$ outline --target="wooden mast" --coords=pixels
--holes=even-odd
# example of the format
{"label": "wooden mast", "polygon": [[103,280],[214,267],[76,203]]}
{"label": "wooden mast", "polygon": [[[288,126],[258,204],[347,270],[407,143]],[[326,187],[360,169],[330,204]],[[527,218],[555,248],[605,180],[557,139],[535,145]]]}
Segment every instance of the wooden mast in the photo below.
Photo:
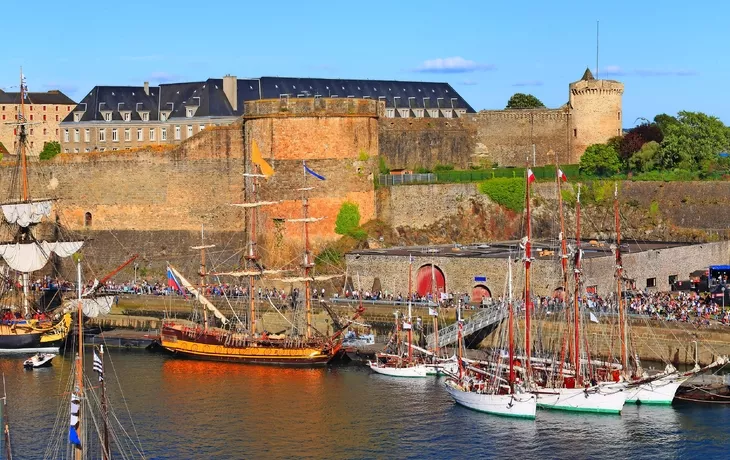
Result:
{"label": "wooden mast", "polygon": [[20,73],[20,114],[18,122],[19,126],[19,149],[21,164],[22,188],[22,200],[25,202],[29,200],[29,189],[27,171],[27,159],[25,147],[26,135],[25,127],[26,122],[25,115],[25,106],[24,102],[25,98],[25,84],[21,66]]}
{"label": "wooden mast", "polygon": [[409,253],[409,263],[408,286],[408,325],[409,325],[407,334],[408,342],[408,363],[412,363],[412,306],[411,302],[412,290],[412,273],[413,257]]}
{"label": "wooden mast", "polygon": [[614,211],[616,235],[616,248],[615,252],[616,260],[616,278],[619,318],[619,327],[621,346],[621,361],[624,375],[628,375],[628,355],[627,344],[628,340],[627,333],[626,314],[622,297],[622,282],[623,272],[621,254],[621,241],[620,222],[618,196],[618,186],[615,182],[614,199]]}
{"label": "wooden mast", "polygon": [[461,307],[457,302],[457,313],[458,335],[458,344],[457,348],[458,358],[459,380],[463,379],[463,349],[462,351],[463,343],[463,325],[461,319]]}
{"label": "wooden mast", "polygon": [[570,313],[567,307],[568,264],[567,243],[565,229],[565,223],[561,184],[561,171],[559,167],[558,156],[559,155],[555,154],[556,180],[556,187],[559,207],[560,227],[560,232],[559,236],[561,247],[561,252],[562,286],[561,284],[563,306],[565,310],[566,318],[566,325],[568,329],[565,333],[563,340],[563,344],[561,348],[560,367],[559,374],[562,381],[563,367],[565,360],[566,350],[568,342],[567,338],[569,334],[570,320]]}
{"label": "wooden mast", "polygon": [[302,189],[303,227],[304,247],[303,270],[304,268],[305,286],[304,292],[305,298],[306,320],[306,338],[310,339],[312,335],[312,313],[311,302],[310,281],[312,265],[309,241],[308,214],[308,190],[306,186],[307,180],[307,173],[305,165],[303,163],[304,185]]}
{"label": "wooden mast", "polygon": [[514,391],[515,374],[514,365],[514,317],[512,297],[512,264],[511,255],[508,258],[508,329],[509,351],[509,381],[510,391],[513,395]]}
{"label": "wooden mast", "polygon": [[525,285],[524,289],[525,305],[525,347],[526,359],[525,368],[528,379],[531,373],[531,312],[532,304],[530,296],[530,277],[531,253],[530,196],[530,184],[534,177],[529,167],[529,160],[528,158],[526,173],[526,233],[524,249]]}
{"label": "wooden mast", "polygon": [[80,441],[80,445],[76,445],[74,451],[74,458],[77,460],[82,460],[84,452],[83,448],[85,445],[85,437],[83,433],[83,403],[83,334],[82,311],[82,302],[81,297],[82,293],[81,276],[81,264],[80,259],[77,262],[77,283],[78,297],[77,320],[77,341],[78,347],[77,351],[75,372],[76,386],[75,394],[79,403],[78,423],[76,427],[76,431]]}
{"label": "wooden mast", "polygon": [[102,454],[103,460],[108,460],[111,458],[109,446],[108,410],[105,390],[104,367],[104,346],[100,344],[99,348],[100,370],[101,368],[100,376],[101,404],[103,427],[103,449]]}
{"label": "wooden mast", "polygon": [[[249,208],[249,233],[248,250],[246,256],[248,262],[247,267],[250,272],[257,270],[256,261],[258,257],[256,251],[256,209],[254,205]],[[256,334],[256,316],[254,274],[248,275],[249,281],[249,332],[253,338]],[[252,164],[251,168],[253,173],[250,176],[251,186],[250,195],[246,197],[246,201],[254,203],[256,199],[257,174],[256,167]]]}
{"label": "wooden mast", "polygon": [[[206,254],[205,250],[211,248],[215,247],[215,245],[204,245],[204,225],[201,225],[201,245],[191,247],[191,249],[196,250],[196,249],[200,250],[201,259],[200,268],[200,287],[203,294],[207,285],[206,280],[207,275],[206,262]],[[208,329],[208,320],[207,309],[203,308],[204,331]]]}
{"label": "wooden mast", "polygon": [[576,253],[574,273],[574,293],[573,297],[574,309],[574,316],[573,320],[574,324],[574,362],[576,385],[577,386],[582,384],[582,376],[580,372],[580,307],[579,303],[580,285],[581,260],[580,223],[580,184],[578,184],[578,190],[576,198],[576,236],[575,234]]}

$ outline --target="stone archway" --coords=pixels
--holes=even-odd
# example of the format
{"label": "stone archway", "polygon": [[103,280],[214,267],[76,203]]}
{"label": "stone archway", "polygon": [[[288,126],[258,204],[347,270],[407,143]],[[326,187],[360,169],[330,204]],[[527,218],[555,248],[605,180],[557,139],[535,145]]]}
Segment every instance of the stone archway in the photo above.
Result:
{"label": "stone archway", "polygon": [[439,267],[432,264],[424,265],[419,268],[416,275],[416,291],[421,298],[429,293],[437,292],[437,295],[446,291],[445,275]]}
{"label": "stone archway", "polygon": [[481,303],[483,298],[491,298],[491,292],[487,286],[483,284],[476,284],[472,289],[471,298],[471,302]]}

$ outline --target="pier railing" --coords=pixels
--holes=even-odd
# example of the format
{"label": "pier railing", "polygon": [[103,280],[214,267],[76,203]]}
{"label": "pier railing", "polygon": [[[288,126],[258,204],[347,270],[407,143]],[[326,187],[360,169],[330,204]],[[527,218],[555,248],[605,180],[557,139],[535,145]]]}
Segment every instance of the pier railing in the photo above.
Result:
{"label": "pier railing", "polygon": [[[500,323],[507,315],[507,310],[503,304],[497,304],[481,309],[467,319],[463,320],[463,336],[469,335],[487,327]],[[458,340],[458,323],[455,323],[439,331],[439,348],[454,343]],[[429,345],[433,344],[434,338],[433,332],[427,336],[426,340]]]}

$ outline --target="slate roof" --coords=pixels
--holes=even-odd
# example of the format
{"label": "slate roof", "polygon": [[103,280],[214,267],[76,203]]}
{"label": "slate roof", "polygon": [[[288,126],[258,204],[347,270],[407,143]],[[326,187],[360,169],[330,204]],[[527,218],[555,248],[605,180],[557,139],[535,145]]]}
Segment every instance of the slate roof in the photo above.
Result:
{"label": "slate roof", "polygon": [[352,96],[359,98],[384,99],[388,108],[396,107],[401,108],[452,108],[451,102],[454,97],[454,108],[466,109],[468,113],[475,113],[474,109],[466,102],[450,84],[446,83],[400,81],[390,80],[362,80],[307,78],[261,77],[261,83],[263,98],[278,98],[283,94],[287,94],[291,97],[313,97],[317,95],[324,97],[336,96],[342,98]]}
{"label": "slate roof", "polygon": [[[38,104],[61,105],[72,105],[77,104],[60,90],[51,90],[47,92],[31,92],[27,93],[26,104]],[[5,92],[0,89],[0,103],[15,104],[20,104],[20,92]]]}
{"label": "slate roof", "polygon": [[235,110],[223,92],[223,78],[211,78],[204,81],[164,84],[149,88],[149,95],[145,94],[143,86],[97,86],[92,89],[63,121],[73,122],[75,112],[86,108],[80,121],[103,121],[102,111],[112,110],[112,120],[122,121],[121,111],[131,110],[131,121],[139,121],[141,117],[137,111],[137,104],[149,111],[151,121],[159,119],[159,111],[170,111],[169,118],[186,118],[186,106],[198,106],[193,117],[229,117],[242,115],[245,101],[261,99],[277,99],[283,95],[291,97],[350,97],[384,100],[388,108],[453,108],[462,109],[474,114],[474,109],[447,83],[412,82],[380,80],[357,80],[310,78],[262,77],[258,79],[237,79],[237,106]]}

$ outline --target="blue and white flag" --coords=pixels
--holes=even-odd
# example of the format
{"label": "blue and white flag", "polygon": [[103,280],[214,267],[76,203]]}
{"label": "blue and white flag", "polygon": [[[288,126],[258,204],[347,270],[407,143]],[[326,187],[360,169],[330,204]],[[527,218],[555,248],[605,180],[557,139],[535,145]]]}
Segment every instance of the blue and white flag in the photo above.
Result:
{"label": "blue and white flag", "polygon": [[307,173],[311,175],[320,180],[325,180],[325,177],[317,173],[311,169],[307,167],[306,162],[303,162],[305,173]]}
{"label": "blue and white flag", "polygon": [[93,354],[93,370],[99,374],[99,382],[103,382],[103,362],[94,349]]}
{"label": "blue and white flag", "polygon": [[69,437],[69,442],[74,445],[81,446],[81,442],[77,432],[77,428],[79,423],[80,401],[79,397],[74,393],[71,398],[70,418]]}

